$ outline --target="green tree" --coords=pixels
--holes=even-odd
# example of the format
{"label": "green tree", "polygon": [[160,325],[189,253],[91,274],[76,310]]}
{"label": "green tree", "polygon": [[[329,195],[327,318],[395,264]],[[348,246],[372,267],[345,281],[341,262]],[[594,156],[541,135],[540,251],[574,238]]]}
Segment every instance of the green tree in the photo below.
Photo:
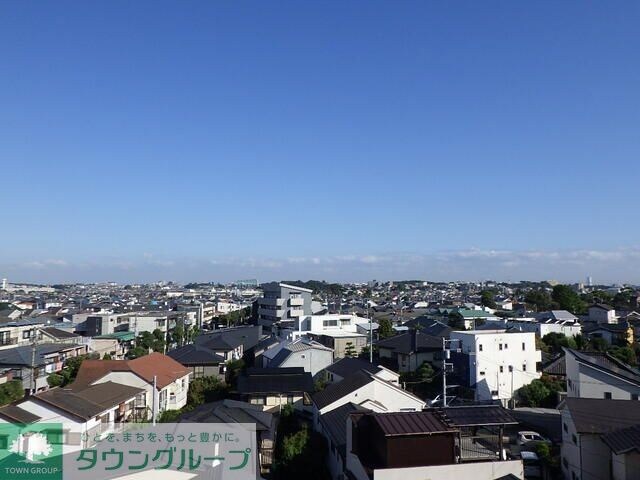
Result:
{"label": "green tree", "polygon": [[1,385],[0,386],[0,406],[12,403],[24,397],[24,391],[21,380],[12,380]]}
{"label": "green tree", "polygon": [[187,394],[187,403],[186,410],[190,410],[204,403],[207,403],[219,400],[226,397],[228,391],[227,386],[222,383],[217,377],[209,376],[193,379],[189,384],[189,388]]}
{"label": "green tree", "polygon": [[185,329],[183,325],[182,324],[178,324],[173,330],[172,334],[172,338],[175,343],[176,343],[178,347],[182,346],[185,338]]}
{"label": "green tree", "polygon": [[346,357],[356,357],[356,351],[354,346],[352,342],[348,341],[350,342],[346,342],[345,346],[344,355]]}
{"label": "green tree", "polygon": [[553,354],[557,354],[562,352],[562,347],[574,349],[578,348],[577,347],[577,343],[573,337],[568,337],[563,334],[555,332],[551,332],[542,338],[542,342],[548,347],[548,351]]}
{"label": "green tree", "polygon": [[551,393],[550,389],[541,381],[535,378],[530,384],[524,386],[517,390],[517,397],[523,406],[532,407],[540,407],[547,400]]}
{"label": "green tree", "polygon": [[133,359],[141,357],[147,355],[149,352],[148,348],[146,348],[142,346],[137,346],[135,347],[130,349],[127,354],[127,358],[129,359]]}
{"label": "green tree", "polygon": [[491,290],[483,290],[481,293],[481,302],[483,306],[493,309],[497,309],[497,305],[495,301],[495,292]]}
{"label": "green tree", "polygon": [[47,378],[47,382],[50,388],[51,387],[56,387],[63,386],[65,383],[65,378],[63,375],[55,373],[51,373]]}
{"label": "green tree", "polygon": [[574,290],[569,285],[557,285],[553,287],[552,298],[559,308],[563,309],[575,314],[582,314],[586,309],[586,304]]}
{"label": "green tree", "polygon": [[112,360],[112,358],[110,354],[108,353],[106,353],[104,354],[102,359],[105,360]]}
{"label": "green tree", "polygon": [[624,347],[616,346],[608,348],[607,353],[621,361],[629,365],[634,366],[638,363],[636,355],[634,349],[628,346],[622,346]]}
{"label": "green tree", "polygon": [[390,337],[394,335],[393,325],[389,319],[385,317],[386,318],[381,318],[378,322],[378,338],[382,339]]}
{"label": "green tree", "polygon": [[236,360],[231,360],[226,362],[226,381],[231,385],[235,385],[237,378],[241,373],[245,366],[245,362],[241,359]]}
{"label": "green tree", "polygon": [[543,289],[537,289],[528,291],[525,296],[525,303],[536,311],[540,312],[550,310],[552,306],[552,301],[551,297],[547,291]]}
{"label": "green tree", "polygon": [[431,383],[435,375],[435,372],[432,366],[429,362],[424,361],[416,371],[416,377],[419,382]]}

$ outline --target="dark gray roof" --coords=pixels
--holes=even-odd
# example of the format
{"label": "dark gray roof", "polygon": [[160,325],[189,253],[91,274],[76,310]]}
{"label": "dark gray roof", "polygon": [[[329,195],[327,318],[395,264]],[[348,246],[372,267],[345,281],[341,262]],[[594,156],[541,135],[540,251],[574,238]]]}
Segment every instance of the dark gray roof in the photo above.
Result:
{"label": "dark gray roof", "polygon": [[194,344],[190,344],[171,351],[167,352],[167,356],[186,366],[193,365],[217,365],[225,362],[225,359],[221,356],[205,348],[202,348]]}
{"label": "dark gray roof", "polygon": [[346,440],[347,426],[346,422],[347,418],[351,413],[358,412],[369,412],[370,410],[359,406],[353,403],[346,403],[346,404],[319,416],[320,422],[332,441],[340,451],[344,454],[344,450],[346,446]]}
{"label": "dark gray roof", "polygon": [[252,423],[256,425],[256,430],[271,430],[273,422],[273,415],[267,412],[263,412],[261,407],[244,402],[226,399],[216,402],[206,403],[189,412],[182,415],[180,421],[182,422],[205,423]]}
{"label": "dark gray roof", "polygon": [[53,327],[46,327],[41,329],[41,331],[46,333],[51,336],[55,338],[63,339],[70,338],[76,338],[81,337],[74,333]]}
{"label": "dark gray roof", "polygon": [[418,327],[421,333],[437,337],[443,337],[448,338],[452,330],[452,328],[445,324],[437,320],[430,318],[427,316],[421,316],[404,323],[404,326],[412,328]]}
{"label": "dark gray roof", "polygon": [[640,424],[613,431],[602,436],[602,440],[607,444],[616,455],[624,454],[633,450],[640,452]]}
{"label": "dark gray roof", "polygon": [[[381,340],[377,344],[378,348],[383,348],[392,350],[397,353],[409,354],[414,352],[412,345],[412,331],[405,333],[401,334]],[[440,337],[436,337],[422,333],[421,331],[415,331],[418,352],[425,351],[433,351],[442,349],[442,340]]]}
{"label": "dark gray roof", "polygon": [[442,421],[435,412],[424,411],[422,412],[406,412],[380,413],[368,414],[371,418],[381,429],[386,436],[397,436],[445,432],[454,430]]}
{"label": "dark gray roof", "polygon": [[[31,366],[32,362],[32,346],[21,346],[8,349],[0,350],[0,366],[8,365],[17,366]],[[64,351],[71,348],[77,348],[80,346],[75,344],[56,343],[36,344],[36,354],[35,358],[37,366],[41,366],[45,364],[45,356],[51,354]]]}
{"label": "dark gray roof", "polygon": [[111,382],[105,382],[77,390],[70,388],[53,388],[44,392],[39,393],[29,398],[32,400],[50,405],[80,418],[87,420],[121,403],[134,397],[138,394],[144,392],[144,389]]}
{"label": "dark gray roof", "polygon": [[568,348],[564,348],[565,352],[574,356],[578,361],[596,368],[606,371],[612,375],[622,378],[635,384],[640,386],[640,371],[603,352],[580,352]]}
{"label": "dark gray roof", "polygon": [[19,407],[15,405],[8,405],[0,408],[0,416],[8,420],[13,423],[28,424],[36,422],[40,420],[40,417]]}
{"label": "dark gray roof", "polygon": [[576,398],[565,398],[565,405],[570,413],[578,433],[585,433],[598,434],[611,432],[623,428],[640,424],[640,401],[620,400]]}
{"label": "dark gray roof", "polygon": [[550,375],[559,376],[566,376],[566,364],[565,355],[561,355],[547,363],[543,368],[543,373]]}
{"label": "dark gray roof", "polygon": [[205,334],[197,337],[195,343],[204,346],[213,350],[219,350],[226,351],[234,349],[241,345],[247,350],[256,346],[260,340],[262,335],[262,328],[259,326],[244,326],[220,330]]}
{"label": "dark gray roof", "polygon": [[286,368],[250,368],[238,378],[237,385],[237,392],[244,394],[269,393],[313,392],[313,381],[310,373],[304,371],[303,367],[288,367]]}
{"label": "dark gray roof", "polygon": [[444,422],[451,426],[456,427],[490,425],[496,425],[519,424],[503,406],[495,405],[475,405],[473,406],[452,407],[440,408],[437,410]]}
{"label": "dark gray roof", "polygon": [[601,303],[597,303],[590,306],[589,308],[596,308],[608,311],[615,310],[614,307],[610,306],[611,305]]}
{"label": "dark gray roof", "polygon": [[382,368],[367,361],[359,358],[343,357],[324,369],[329,372],[344,378],[357,371],[364,370],[373,373],[378,373]]}
{"label": "dark gray roof", "polygon": [[342,381],[336,383],[330,384],[323,390],[314,394],[312,398],[318,409],[321,409],[342,398],[346,395],[374,381],[372,374],[364,370],[360,370],[343,379]]}

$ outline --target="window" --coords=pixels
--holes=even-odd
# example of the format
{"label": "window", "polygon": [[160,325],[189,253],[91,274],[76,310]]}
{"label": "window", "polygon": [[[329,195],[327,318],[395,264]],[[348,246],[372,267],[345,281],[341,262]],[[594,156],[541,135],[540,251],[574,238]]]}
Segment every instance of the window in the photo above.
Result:
{"label": "window", "polygon": [[478,344],[480,345],[477,347],[479,347],[479,351],[483,351],[483,348],[482,344]]}
{"label": "window", "polygon": [[499,372],[502,373],[503,373],[503,366],[500,366],[499,368]]}
{"label": "window", "polygon": [[508,349],[508,344],[506,343],[505,342],[504,347],[505,350]]}
{"label": "window", "polygon": [[631,400],[637,400],[639,399],[639,395],[637,394],[631,394]]}
{"label": "window", "polygon": [[200,378],[204,377],[204,366],[194,366],[194,378]]}
{"label": "window", "polygon": [[578,442],[577,441],[577,436],[574,434],[572,434],[572,441],[576,446]]}
{"label": "window", "polygon": [[30,338],[30,333],[32,332],[28,331],[23,331],[22,333],[22,337],[23,339],[27,339]]}
{"label": "window", "polygon": [[612,399],[612,393],[610,392],[604,392],[604,399]]}
{"label": "window", "polygon": [[503,350],[503,344],[501,343],[499,343],[499,350]]}
{"label": "window", "polygon": [[526,346],[525,342],[522,342],[522,351],[525,351],[526,350],[525,346]]}
{"label": "window", "polygon": [[338,325],[338,321],[336,320],[323,320],[323,326],[326,327],[332,326],[336,326]]}
{"label": "window", "polygon": [[526,372],[526,366],[527,368],[526,364],[523,364],[522,367],[522,371],[525,372]]}
{"label": "window", "polygon": [[483,371],[481,371],[480,374],[480,376],[485,376],[485,372]]}
{"label": "window", "polygon": [[294,402],[294,396],[292,394],[288,394],[287,397],[287,404],[293,404]]}
{"label": "window", "polygon": [[509,365],[508,370],[509,368],[509,372],[513,372],[513,366],[511,365]]}
{"label": "window", "polygon": [[568,462],[566,458],[564,456],[562,459],[563,466],[566,468],[568,468]]}
{"label": "window", "polygon": [[567,382],[570,389],[572,389],[572,380],[570,379],[568,379]]}
{"label": "window", "polygon": [[250,403],[254,405],[265,405],[266,403],[266,398],[263,396],[259,396],[261,397],[251,397],[250,399]]}
{"label": "window", "polygon": [[563,428],[564,432],[567,432],[568,434],[568,427],[566,423],[563,423]]}

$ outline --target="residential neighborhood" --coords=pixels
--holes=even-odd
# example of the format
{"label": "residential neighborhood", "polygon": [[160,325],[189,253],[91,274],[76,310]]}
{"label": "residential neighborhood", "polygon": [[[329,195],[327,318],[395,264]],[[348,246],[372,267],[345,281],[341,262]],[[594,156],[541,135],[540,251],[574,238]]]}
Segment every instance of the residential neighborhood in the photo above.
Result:
{"label": "residential neighborhood", "polygon": [[[11,286],[0,291],[5,341],[0,356],[2,373],[0,423],[32,423],[58,421],[64,424],[64,453],[77,451],[132,422],[252,422],[258,434],[260,476],[277,478],[297,463],[280,464],[277,452],[303,431],[315,446],[313,451],[300,450],[299,455],[321,466],[320,478],[446,478],[471,475],[481,479],[514,478],[635,478],[638,452],[633,433],[640,425],[633,412],[640,394],[639,348],[634,330],[640,316],[637,312],[638,290],[626,285],[613,295],[603,286],[533,284],[399,282],[337,285],[284,282],[252,285],[249,296],[240,285],[68,285],[36,292]],[[296,309],[278,309],[275,315],[265,314],[270,304],[289,306],[293,299]],[[602,327],[625,327],[625,335],[603,335]],[[604,296],[618,307],[597,301]]]}

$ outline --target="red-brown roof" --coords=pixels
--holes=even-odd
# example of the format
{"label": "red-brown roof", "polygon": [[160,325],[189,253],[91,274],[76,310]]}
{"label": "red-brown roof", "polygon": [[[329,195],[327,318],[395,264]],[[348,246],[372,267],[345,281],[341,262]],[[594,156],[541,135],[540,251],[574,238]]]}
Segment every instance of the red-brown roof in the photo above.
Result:
{"label": "red-brown roof", "polygon": [[79,388],[92,384],[109,373],[116,371],[129,371],[139,376],[149,383],[153,383],[153,377],[156,376],[157,389],[162,389],[174,381],[183,377],[189,374],[189,370],[185,367],[168,356],[155,352],[148,355],[132,360],[84,360],[81,365],[72,387]]}

